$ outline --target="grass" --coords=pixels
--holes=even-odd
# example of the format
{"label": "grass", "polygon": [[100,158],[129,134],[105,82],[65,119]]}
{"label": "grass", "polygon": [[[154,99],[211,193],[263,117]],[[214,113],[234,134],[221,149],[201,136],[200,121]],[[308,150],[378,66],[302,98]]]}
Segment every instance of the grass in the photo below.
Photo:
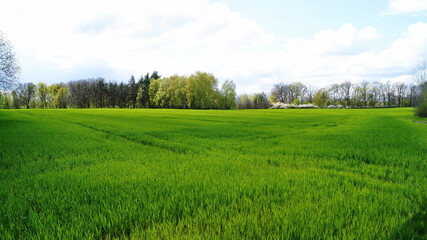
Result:
{"label": "grass", "polygon": [[427,125],[416,122],[411,109],[377,109],[357,110],[343,109],[321,110],[250,110],[228,111],[102,109],[69,110],[0,110],[0,239],[239,239],[427,239]]}

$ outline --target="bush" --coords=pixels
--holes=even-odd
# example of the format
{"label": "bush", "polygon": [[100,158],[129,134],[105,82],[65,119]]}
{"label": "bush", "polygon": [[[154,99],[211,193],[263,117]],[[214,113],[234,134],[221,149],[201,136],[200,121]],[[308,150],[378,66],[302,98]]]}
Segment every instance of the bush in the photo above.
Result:
{"label": "bush", "polygon": [[325,108],[332,109],[341,109],[344,107],[341,105],[329,105]]}
{"label": "bush", "polygon": [[279,102],[278,103],[274,103],[270,108],[271,109],[309,109],[318,108],[320,107],[310,104],[303,104],[299,105],[291,104],[287,104]]}
{"label": "bush", "polygon": [[422,103],[417,107],[415,111],[415,115],[419,117],[427,117],[427,91],[425,91],[424,94],[424,99],[423,103]]}
{"label": "bush", "polygon": [[425,102],[423,103],[417,107],[415,112],[416,116],[421,117],[427,117],[427,102]]}

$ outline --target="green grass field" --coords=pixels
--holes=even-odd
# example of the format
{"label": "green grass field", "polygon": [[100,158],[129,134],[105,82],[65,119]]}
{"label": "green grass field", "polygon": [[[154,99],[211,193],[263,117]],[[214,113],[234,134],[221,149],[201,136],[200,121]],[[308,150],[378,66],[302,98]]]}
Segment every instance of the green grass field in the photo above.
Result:
{"label": "green grass field", "polygon": [[228,111],[99,109],[69,110],[0,110],[0,234],[2,239],[218,239],[427,239],[427,125],[415,122],[412,109],[322,110],[242,110]]}

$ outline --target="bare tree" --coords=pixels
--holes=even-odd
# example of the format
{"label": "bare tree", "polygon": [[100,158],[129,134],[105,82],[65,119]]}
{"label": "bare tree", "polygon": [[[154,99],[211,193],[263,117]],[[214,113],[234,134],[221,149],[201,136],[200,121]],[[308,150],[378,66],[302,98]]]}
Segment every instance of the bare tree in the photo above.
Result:
{"label": "bare tree", "polygon": [[397,100],[397,104],[399,107],[403,107],[403,100],[405,96],[405,92],[407,88],[407,87],[404,83],[400,82],[397,82],[393,84],[393,86]]}
{"label": "bare tree", "polygon": [[413,80],[422,85],[425,87],[427,84],[427,61],[425,60],[419,63],[414,70],[413,75]]}
{"label": "bare tree", "polygon": [[333,100],[333,104],[336,105],[337,100],[341,99],[340,98],[340,88],[339,84],[332,84],[328,89],[330,96],[332,96]]}
{"label": "bare tree", "polygon": [[356,89],[357,94],[359,97],[358,101],[359,100],[362,103],[364,107],[367,107],[368,99],[368,92],[369,82],[365,81],[362,81]]}
{"label": "bare tree", "polygon": [[278,101],[284,103],[288,101],[290,93],[289,90],[289,85],[282,83],[278,83],[280,84],[275,84],[273,88],[271,93],[274,97],[276,101]]}
{"label": "bare tree", "polygon": [[289,102],[292,103],[297,99],[302,100],[307,92],[307,87],[303,84],[299,82],[294,82],[296,83],[292,83],[288,86],[289,92]]}
{"label": "bare tree", "polygon": [[349,106],[351,103],[351,89],[353,85],[352,84],[350,81],[346,81],[342,83],[341,82],[340,87],[341,95],[344,99],[346,102],[346,106]]}
{"label": "bare tree", "polygon": [[18,64],[13,47],[9,41],[7,40],[2,32],[0,32],[0,89],[10,89],[16,86],[21,68]]}
{"label": "bare tree", "polygon": [[380,99],[380,92],[381,94],[380,87],[380,83],[376,81],[372,83],[371,82],[371,86],[369,90],[370,102],[371,106],[374,107],[376,106]]}

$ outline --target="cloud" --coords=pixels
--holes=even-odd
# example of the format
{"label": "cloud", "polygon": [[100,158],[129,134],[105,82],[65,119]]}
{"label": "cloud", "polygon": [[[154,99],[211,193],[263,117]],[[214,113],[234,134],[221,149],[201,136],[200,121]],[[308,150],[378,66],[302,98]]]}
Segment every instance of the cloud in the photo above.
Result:
{"label": "cloud", "polygon": [[283,50],[279,55],[281,66],[278,71],[278,75],[283,77],[281,81],[291,82],[296,81],[300,81],[307,84],[319,87],[327,85],[334,82],[341,82],[347,79],[357,82],[362,80],[375,81],[400,81],[411,82],[410,76],[414,66],[427,55],[427,23],[420,22],[409,26],[407,32],[397,39],[389,46],[378,52],[373,51],[371,46],[379,37],[378,31],[372,27],[368,27],[358,30],[351,24],[345,24],[337,30],[325,30],[316,34],[310,39],[293,38],[287,41],[283,46]]}
{"label": "cloud", "polygon": [[305,52],[313,53],[323,55],[354,55],[369,50],[369,44],[373,41],[377,39],[379,35],[376,29],[372,27],[366,27],[359,31],[349,22],[336,31],[330,29],[322,31],[314,35],[313,39],[311,40],[296,38],[290,40],[282,47],[288,51],[292,51],[295,49],[305,49]]}
{"label": "cloud", "polygon": [[388,4],[388,8],[384,11],[383,10],[383,14],[388,15],[401,15],[406,14],[423,15],[427,13],[427,1],[425,0],[389,0]]}
{"label": "cloud", "polygon": [[[274,36],[262,29],[255,20],[242,17],[239,13],[233,11],[221,3],[212,3],[207,0],[189,0],[175,1],[169,0],[147,1],[130,0],[118,1],[105,1],[99,0],[91,1],[79,0],[61,3],[51,0],[41,0],[36,3],[32,1],[10,1],[6,12],[0,16],[0,27],[11,36],[18,52],[32,52],[36,60],[52,64],[65,71],[74,72],[80,70],[87,72],[87,67],[94,66],[94,74],[101,73],[99,63],[103,63],[107,69],[116,69],[120,73],[136,74],[157,69],[164,75],[177,73],[186,74],[199,70],[215,72],[224,67],[223,62],[237,61],[238,56],[247,55],[247,52],[259,51],[274,40]],[[23,66],[24,72],[27,66]]]}
{"label": "cloud", "polygon": [[9,1],[7,8],[0,16],[0,29],[4,31],[16,48],[23,67],[22,80],[35,82],[46,81],[50,83],[63,82],[80,78],[101,76],[108,80],[127,81],[131,74],[138,75],[157,69],[163,77],[175,74],[190,74],[196,71],[205,71],[213,73],[221,80],[231,79],[236,83],[238,92],[268,92],[275,83],[300,81],[307,85],[320,87],[349,79],[355,82],[363,80],[378,81],[409,81],[413,66],[427,55],[427,23],[420,22],[409,26],[407,32],[381,51],[375,53],[372,47],[381,36],[376,28],[369,26],[357,28],[349,22],[336,29],[326,29],[315,34],[310,38],[292,38],[280,43],[272,33],[265,31],[254,19],[247,18],[232,10],[224,4],[205,0],[188,0],[176,1],[168,0],[148,1],[126,0],[122,1],[80,0],[61,2],[51,0],[29,1]]}

